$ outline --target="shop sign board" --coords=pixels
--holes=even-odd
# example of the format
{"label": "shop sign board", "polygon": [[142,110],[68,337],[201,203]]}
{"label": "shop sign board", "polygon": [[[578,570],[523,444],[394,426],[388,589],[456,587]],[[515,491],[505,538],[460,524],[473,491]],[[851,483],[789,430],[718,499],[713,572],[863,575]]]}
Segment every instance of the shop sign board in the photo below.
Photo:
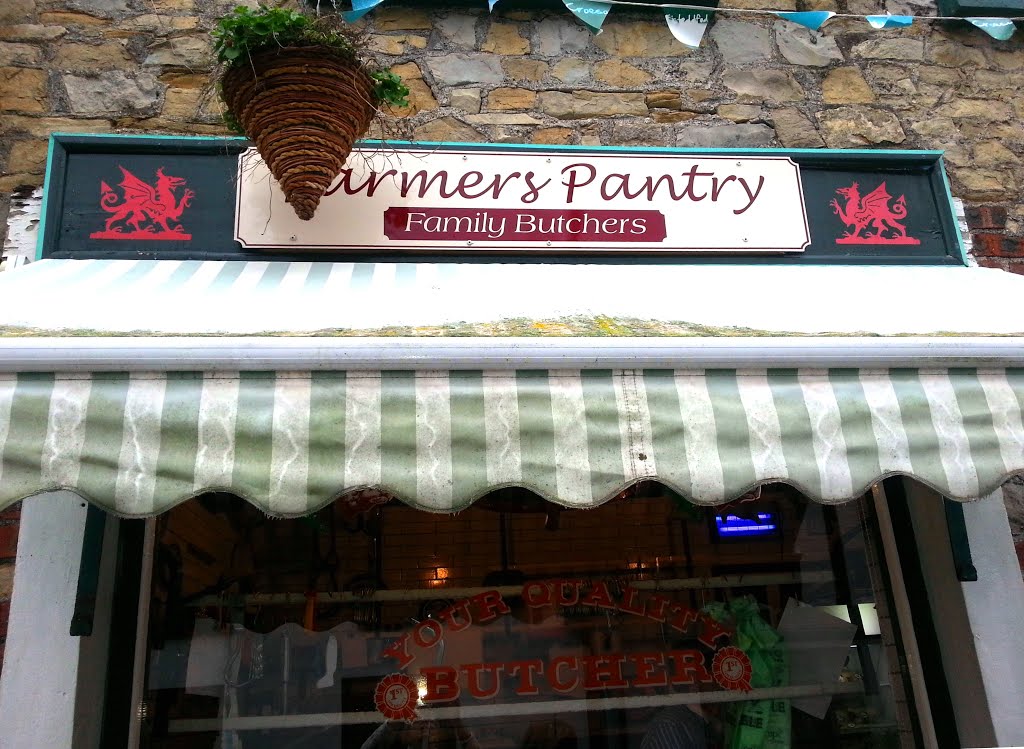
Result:
{"label": "shop sign board", "polygon": [[201,260],[282,260],[380,262],[557,262],[715,264],[963,265],[965,261],[939,152],[854,151],[758,149],[728,150],[557,147],[484,144],[362,144],[322,201],[313,221],[300,222],[245,139],[170,136],[52,135],[39,257]]}
{"label": "shop sign board", "polygon": [[640,153],[634,154],[534,151],[478,153],[449,147],[429,151],[373,147],[354,150],[341,174],[326,192],[312,221],[297,218],[254,148],[239,159],[235,238],[246,248],[279,248],[445,250],[600,253],[609,251],[730,253],[803,252],[810,238],[798,164],[785,155],[737,156],[708,154]]}

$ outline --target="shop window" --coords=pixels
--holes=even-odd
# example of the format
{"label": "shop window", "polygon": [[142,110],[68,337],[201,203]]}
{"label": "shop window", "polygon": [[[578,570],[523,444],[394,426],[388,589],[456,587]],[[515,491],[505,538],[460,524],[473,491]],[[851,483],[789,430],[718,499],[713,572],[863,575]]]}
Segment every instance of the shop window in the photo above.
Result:
{"label": "shop window", "polygon": [[[153,749],[291,747],[546,749],[873,747],[915,746],[915,729],[890,618],[884,579],[874,552],[870,504],[863,500],[832,508],[806,502],[788,487],[769,487],[726,507],[698,509],[656,485],[643,485],[594,510],[566,510],[520,490],[501,490],[455,516],[423,513],[372,492],[347,497],[314,515],[296,520],[271,519],[238,499],[212,494],[184,504],[163,516],[158,523],[145,688],[143,746]],[[752,527],[752,534],[722,533],[724,527]]]}

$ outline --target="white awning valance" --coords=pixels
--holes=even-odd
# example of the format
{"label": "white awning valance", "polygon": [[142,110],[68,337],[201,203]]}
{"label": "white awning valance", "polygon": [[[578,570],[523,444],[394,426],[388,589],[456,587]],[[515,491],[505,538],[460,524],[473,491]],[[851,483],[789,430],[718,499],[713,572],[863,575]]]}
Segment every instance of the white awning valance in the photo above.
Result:
{"label": "white awning valance", "polygon": [[42,260],[0,275],[0,335],[123,336],[483,336],[607,337],[916,336],[1024,336],[1024,316],[1018,302],[1024,294],[1024,278],[995,269],[941,266],[646,265],[407,263],[119,260]]}
{"label": "white awning valance", "polygon": [[815,500],[832,503],[858,497],[871,483],[891,474],[912,475],[950,497],[968,500],[991,492],[1011,474],[1024,471],[1024,369],[928,371],[710,370],[701,372],[660,370],[317,372],[16,374],[0,375],[0,505],[51,489],[67,488],[120,515],[141,516],[159,513],[199,492],[217,490],[239,494],[275,516],[308,514],[349,490],[375,486],[425,511],[459,511],[490,490],[521,485],[567,507],[591,507],[608,500],[636,481],[657,480],[699,504],[716,504],[735,498],[758,484],[779,481],[795,485]]}

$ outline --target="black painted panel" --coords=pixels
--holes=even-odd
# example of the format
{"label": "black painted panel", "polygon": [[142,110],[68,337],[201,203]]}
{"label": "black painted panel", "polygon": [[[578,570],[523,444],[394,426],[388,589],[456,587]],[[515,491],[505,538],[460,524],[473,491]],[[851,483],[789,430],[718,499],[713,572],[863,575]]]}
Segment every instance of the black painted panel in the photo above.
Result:
{"label": "black painted panel", "polygon": [[[511,254],[419,253],[350,251],[292,252],[245,250],[233,240],[237,155],[248,145],[240,139],[188,138],[143,138],[132,136],[57,136],[47,186],[48,195],[43,238],[43,257],[162,259],[305,259],[377,261],[433,261],[488,262],[689,264],[694,263],[824,264],[961,264],[959,245],[938,154],[928,152],[758,151],[736,152],[737,156],[762,154],[789,155],[800,167],[812,243],[804,252],[779,255],[756,254],[651,256],[623,253],[611,256]],[[834,199],[844,213],[852,196],[838,193],[856,184],[862,198],[871,194],[884,183],[889,199],[877,201],[873,212],[862,213],[857,222],[845,222],[832,205]],[[909,238],[902,243],[882,243],[868,239],[881,229],[883,238],[899,237],[903,225]],[[865,243],[851,243],[844,235],[853,230]],[[488,150],[496,147],[470,143],[465,149]],[[630,153],[630,149],[602,149],[606,152]],[[872,217],[890,218],[884,223],[868,221]],[[137,210],[151,200],[148,210]]]}

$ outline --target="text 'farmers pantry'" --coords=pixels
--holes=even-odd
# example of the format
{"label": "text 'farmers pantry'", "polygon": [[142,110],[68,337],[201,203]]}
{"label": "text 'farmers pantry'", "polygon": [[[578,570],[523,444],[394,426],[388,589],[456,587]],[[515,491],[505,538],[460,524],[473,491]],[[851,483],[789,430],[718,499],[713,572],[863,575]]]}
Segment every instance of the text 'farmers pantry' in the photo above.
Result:
{"label": "text 'farmers pantry'", "polygon": [[429,197],[448,199],[455,197],[467,200],[486,198],[493,200],[517,200],[524,204],[532,204],[551,193],[552,198],[560,197],[567,205],[580,200],[589,202],[623,200],[652,202],[656,200],[725,203],[735,216],[743,214],[755,204],[765,184],[765,176],[759,175],[754,186],[745,177],[734,174],[720,174],[713,169],[696,164],[681,173],[642,176],[619,172],[602,173],[592,164],[581,162],[568,165],[560,170],[560,187],[549,187],[554,179],[542,179],[533,171],[486,175],[481,171],[469,170],[457,175],[441,170],[430,172],[424,169],[414,172],[395,170],[361,172],[354,178],[354,169],[343,169],[338,179],[324,195],[339,193],[372,197],[382,186],[389,191],[395,190],[402,198],[415,197],[421,199]]}

